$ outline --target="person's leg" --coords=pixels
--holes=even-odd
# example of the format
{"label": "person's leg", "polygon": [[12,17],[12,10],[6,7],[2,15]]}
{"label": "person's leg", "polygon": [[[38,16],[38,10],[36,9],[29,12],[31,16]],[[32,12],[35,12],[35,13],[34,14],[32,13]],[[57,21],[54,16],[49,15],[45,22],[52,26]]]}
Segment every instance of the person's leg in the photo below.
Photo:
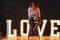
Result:
{"label": "person's leg", "polygon": [[30,18],[29,22],[30,26],[29,34],[28,39],[29,40],[29,36],[32,36],[33,34],[33,30],[32,32],[34,24],[33,22],[33,18]]}
{"label": "person's leg", "polygon": [[29,35],[32,36],[33,36],[33,34],[34,22],[33,18],[31,16],[30,23],[30,28]]}
{"label": "person's leg", "polygon": [[35,34],[38,36],[39,40],[40,40],[40,38],[38,30],[38,24],[40,27],[40,21],[38,19],[35,24],[35,29],[34,27],[35,31]]}

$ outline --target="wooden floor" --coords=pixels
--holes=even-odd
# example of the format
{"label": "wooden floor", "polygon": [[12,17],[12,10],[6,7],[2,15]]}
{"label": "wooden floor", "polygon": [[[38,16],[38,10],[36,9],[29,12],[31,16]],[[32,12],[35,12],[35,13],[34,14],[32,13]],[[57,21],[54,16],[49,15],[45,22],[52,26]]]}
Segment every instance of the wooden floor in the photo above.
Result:
{"label": "wooden floor", "polygon": [[56,37],[50,37],[46,36],[42,37],[32,36],[34,37],[30,36],[29,39],[27,38],[29,37],[21,37],[20,36],[16,37],[8,38],[4,37],[0,37],[0,40],[35,40],[39,40],[40,37],[40,40],[60,40],[60,38]]}

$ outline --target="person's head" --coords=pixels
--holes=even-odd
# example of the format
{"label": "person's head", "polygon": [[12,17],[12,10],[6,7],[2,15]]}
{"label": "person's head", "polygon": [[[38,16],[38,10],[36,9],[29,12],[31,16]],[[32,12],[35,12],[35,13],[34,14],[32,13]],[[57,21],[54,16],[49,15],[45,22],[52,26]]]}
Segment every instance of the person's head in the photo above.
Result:
{"label": "person's head", "polygon": [[32,6],[30,7],[35,8],[35,3],[33,1],[31,4]]}
{"label": "person's head", "polygon": [[37,4],[35,2],[31,2],[30,5],[32,8],[36,8]]}

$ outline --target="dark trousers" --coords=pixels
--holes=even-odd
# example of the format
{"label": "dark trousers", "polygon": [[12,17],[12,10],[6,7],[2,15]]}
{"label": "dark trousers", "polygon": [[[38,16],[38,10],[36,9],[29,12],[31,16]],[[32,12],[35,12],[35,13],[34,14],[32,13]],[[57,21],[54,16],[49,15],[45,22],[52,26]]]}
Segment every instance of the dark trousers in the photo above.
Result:
{"label": "dark trousers", "polygon": [[29,21],[30,23],[30,28],[29,35],[31,36],[35,36],[39,35],[38,32],[38,23],[34,23],[34,21],[38,21],[33,19],[35,18],[31,17]]}

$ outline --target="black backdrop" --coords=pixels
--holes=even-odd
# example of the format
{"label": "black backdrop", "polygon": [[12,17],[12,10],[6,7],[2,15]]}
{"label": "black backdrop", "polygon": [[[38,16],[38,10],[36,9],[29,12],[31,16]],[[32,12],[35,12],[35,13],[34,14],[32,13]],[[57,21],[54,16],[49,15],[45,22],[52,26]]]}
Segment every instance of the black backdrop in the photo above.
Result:
{"label": "black backdrop", "polygon": [[[5,34],[6,36],[6,19],[12,19],[13,23],[12,21],[12,28],[16,28],[18,31],[18,35],[20,35],[19,31],[20,33],[19,29],[20,31],[19,27],[20,29],[20,20],[23,19],[27,19],[27,14],[28,4],[33,0],[0,0],[0,32],[2,32],[4,36]],[[41,19],[47,19],[48,21],[47,26],[46,24],[46,29],[44,33],[44,35],[49,35],[50,33],[49,34],[50,30],[49,31],[50,28],[50,22],[48,22],[52,19],[58,19],[59,21],[60,17],[60,1],[58,0],[34,0],[32,1],[36,1],[39,6],[41,10]],[[47,29],[48,31],[46,31]],[[49,28],[49,29],[48,30],[48,28]]]}

